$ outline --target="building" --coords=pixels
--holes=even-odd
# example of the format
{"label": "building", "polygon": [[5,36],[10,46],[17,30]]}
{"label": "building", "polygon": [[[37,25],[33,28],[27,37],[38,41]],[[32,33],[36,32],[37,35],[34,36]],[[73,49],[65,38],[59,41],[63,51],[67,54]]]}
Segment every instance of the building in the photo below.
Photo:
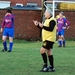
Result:
{"label": "building", "polygon": [[[15,15],[15,38],[21,39],[32,40],[40,39],[40,29],[35,26],[34,26],[32,21],[37,19],[37,20],[42,21],[42,9],[43,3],[41,2],[48,1],[52,1],[54,0],[0,0],[0,2],[1,4],[1,1],[4,1],[10,4],[7,5],[12,7],[12,11]],[[74,34],[75,26],[75,22],[74,24],[75,17],[74,19],[75,15],[74,16],[75,12],[74,10],[72,11],[64,11],[63,9],[63,13],[64,12],[66,17],[67,17],[70,22],[70,28],[67,30],[66,31],[65,37],[69,39],[71,38],[74,39],[75,37],[75,32]],[[3,18],[6,12],[6,9],[0,8],[0,25],[1,25]],[[56,10],[55,12],[55,16],[56,15],[62,10]],[[62,0],[62,1],[66,1],[64,0]],[[69,1],[71,0],[66,0],[68,1]],[[27,7],[28,4],[29,7]],[[17,6],[19,7],[14,7]],[[0,36],[2,35],[1,33]],[[59,0],[57,0],[59,1],[61,1]]]}
{"label": "building", "polygon": [[[41,2],[42,4],[41,0],[0,0],[1,3],[2,1],[1,5],[3,2],[7,2],[4,4],[8,3],[9,5],[4,5],[5,6],[9,6],[10,5],[12,7],[12,11],[14,15],[15,13],[15,38],[22,39],[31,40],[35,40],[40,38],[40,29],[36,27],[33,23],[33,20],[37,20],[36,19],[40,21],[42,20],[41,15],[42,17],[41,12],[42,8],[41,7]],[[0,25],[2,22],[2,20],[6,12],[6,11],[7,10],[3,9],[3,5],[2,8],[0,8]],[[1,33],[0,35],[1,37]]]}

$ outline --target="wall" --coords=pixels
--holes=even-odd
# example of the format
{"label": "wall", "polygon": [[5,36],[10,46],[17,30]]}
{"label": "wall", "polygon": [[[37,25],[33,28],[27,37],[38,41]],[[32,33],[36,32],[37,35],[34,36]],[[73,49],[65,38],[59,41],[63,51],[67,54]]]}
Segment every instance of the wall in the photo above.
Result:
{"label": "wall", "polygon": [[15,5],[17,3],[21,3],[25,5],[29,2],[36,3],[40,6],[41,6],[42,2],[42,0],[0,0],[1,1],[11,1],[11,5]]}
{"label": "wall", "polygon": [[[30,11],[22,10],[12,10],[13,14],[15,14],[15,38],[25,39],[30,40],[34,39],[35,40],[40,38],[40,29],[36,27],[33,23],[33,20],[37,20],[36,19],[40,21],[41,21],[41,11],[40,10],[36,11],[38,10],[34,11]],[[11,1],[11,6],[15,6],[17,2],[18,3],[23,3],[21,4],[25,5],[29,2],[37,3],[39,7],[40,5],[41,7],[42,0],[4,0],[5,1]],[[6,10],[0,10],[0,25],[2,22],[3,18],[6,13]],[[1,33],[0,36],[2,35]],[[2,0],[2,1],[3,1],[3,0]]]}
{"label": "wall", "polygon": [[[41,15],[41,11],[31,11],[17,10],[13,10],[13,12],[15,15],[15,38],[26,39],[33,39],[38,38],[36,39],[40,38],[40,30],[36,27],[34,25],[32,21],[33,19],[37,20],[36,19],[40,21],[41,21],[41,17],[42,19]],[[65,37],[69,39],[71,38],[75,38],[75,31],[74,33],[75,29],[75,11],[64,11],[64,13],[67,18],[70,22],[70,27],[67,31],[66,29]],[[41,2],[39,2],[43,0],[11,0],[11,4],[14,5],[17,3],[25,3],[26,5],[26,2],[37,2],[40,6],[41,4]],[[6,12],[6,10],[0,10],[0,23],[1,25],[4,16]],[[56,11],[56,16],[59,12],[61,11]],[[3,34],[0,34],[0,38],[1,36]]]}
{"label": "wall", "polygon": [[40,5],[41,7],[42,1],[43,0],[11,0],[12,4],[11,2],[11,5],[15,5],[17,3],[23,3],[21,4],[26,5],[28,3],[32,2],[33,3],[37,3],[39,7]]}
{"label": "wall", "polygon": [[[31,39],[38,39],[40,36],[40,29],[36,27],[33,23],[33,19],[34,20],[38,19],[36,20],[41,21],[41,12],[39,11],[28,11],[20,10],[22,11],[17,10],[13,10],[13,12],[15,15],[15,37],[18,38]],[[18,12],[18,13],[17,14],[17,12]]]}
{"label": "wall", "polygon": [[[21,11],[17,10],[13,10],[14,11],[12,11],[14,15],[15,13],[15,38],[26,39],[39,39],[40,37],[40,29],[36,27],[33,23],[33,19],[34,20],[38,19],[36,20],[41,21],[41,11],[31,11],[19,10]],[[0,23],[1,25],[5,12],[6,14],[6,10],[0,10]],[[1,35],[1,34],[0,33],[0,35]]]}

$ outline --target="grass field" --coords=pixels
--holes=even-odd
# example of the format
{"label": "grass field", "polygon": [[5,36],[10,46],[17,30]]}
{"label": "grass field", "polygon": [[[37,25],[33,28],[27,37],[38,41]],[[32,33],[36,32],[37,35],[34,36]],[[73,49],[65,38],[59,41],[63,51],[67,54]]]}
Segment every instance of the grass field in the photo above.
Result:
{"label": "grass field", "polygon": [[[38,71],[42,68],[43,63],[40,53],[40,51],[39,51],[42,44],[42,42],[30,42],[22,41],[16,40],[18,41],[14,41],[13,53],[12,51],[11,53],[5,52],[0,52],[0,75],[75,75],[75,41],[67,41],[67,46],[65,48],[61,47],[63,48],[58,48],[58,44],[56,43],[55,43],[53,51],[55,62],[54,60],[56,70],[57,71],[52,73],[50,72],[46,73],[42,73]],[[0,41],[0,51],[2,48],[2,44]]]}

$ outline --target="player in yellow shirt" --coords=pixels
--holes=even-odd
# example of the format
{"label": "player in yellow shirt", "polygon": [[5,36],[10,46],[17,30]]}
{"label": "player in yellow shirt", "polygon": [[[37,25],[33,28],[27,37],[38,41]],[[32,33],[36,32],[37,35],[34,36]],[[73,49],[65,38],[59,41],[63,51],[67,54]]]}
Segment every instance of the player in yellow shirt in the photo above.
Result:
{"label": "player in yellow shirt", "polygon": [[[52,17],[52,12],[48,9],[47,8],[44,14],[44,15],[46,19],[44,23],[44,24],[39,22],[36,20],[34,21],[33,19],[34,24],[38,27],[42,28],[42,37],[43,45],[41,49],[40,48],[40,53],[41,53],[44,64],[42,70],[41,68],[40,72],[54,72],[55,71],[54,64],[54,58],[52,53],[52,49],[54,44],[56,40],[56,26],[57,22],[56,24],[56,19]],[[48,66],[47,57],[47,55],[49,60],[50,66]]]}

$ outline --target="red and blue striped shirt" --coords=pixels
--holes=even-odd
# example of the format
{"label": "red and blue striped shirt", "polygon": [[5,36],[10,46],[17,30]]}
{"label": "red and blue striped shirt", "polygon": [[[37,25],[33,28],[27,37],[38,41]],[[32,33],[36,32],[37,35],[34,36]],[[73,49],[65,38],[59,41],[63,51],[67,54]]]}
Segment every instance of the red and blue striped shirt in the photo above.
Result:
{"label": "red and blue striped shirt", "polygon": [[2,24],[2,28],[14,28],[14,15],[12,14],[6,14],[4,17]]}

